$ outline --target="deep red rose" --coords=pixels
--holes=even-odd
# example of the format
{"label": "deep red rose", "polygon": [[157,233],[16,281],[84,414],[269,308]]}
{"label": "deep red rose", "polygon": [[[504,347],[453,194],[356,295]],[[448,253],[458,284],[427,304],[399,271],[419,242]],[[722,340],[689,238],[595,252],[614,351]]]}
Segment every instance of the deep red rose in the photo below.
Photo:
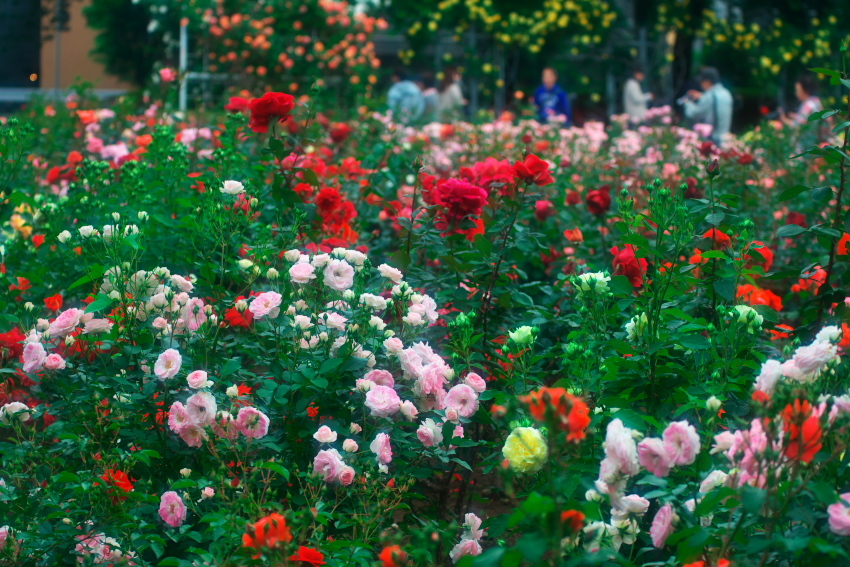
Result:
{"label": "deep red rose", "polygon": [[251,113],[251,117],[249,125],[254,132],[263,133],[268,132],[269,125],[274,121],[285,121],[289,116],[295,105],[293,96],[287,94],[275,92],[269,92],[264,94],[261,98],[251,100],[249,106]]}
{"label": "deep red rose", "polygon": [[577,191],[570,191],[567,193],[566,204],[573,206],[581,203],[581,194]]}
{"label": "deep red rose", "polygon": [[37,234],[32,236],[32,242],[35,248],[37,249],[43,244],[45,240],[45,236],[41,234]]}
{"label": "deep red rose", "polygon": [[488,203],[488,196],[487,191],[480,187],[455,179],[448,179],[439,186],[439,202],[444,208],[444,212],[449,222],[453,223],[471,215],[480,215],[483,209]]}
{"label": "deep red rose", "polygon": [[598,216],[602,215],[610,209],[612,200],[610,194],[610,188],[607,184],[597,189],[588,192],[586,196],[586,205],[591,213]]}
{"label": "deep red rose", "polygon": [[249,109],[251,101],[248,99],[241,97],[235,96],[230,98],[228,104],[225,105],[224,108],[227,112],[238,113]]}
{"label": "deep red rose", "polygon": [[533,183],[539,186],[544,186],[553,183],[554,181],[549,170],[549,164],[545,161],[533,154],[529,154],[524,161],[519,161],[514,164],[514,170],[519,178],[529,184]]}
{"label": "deep red rose", "polygon": [[809,228],[804,214],[796,211],[792,211],[787,214],[786,220],[786,225],[796,225],[800,226],[804,228]]}
{"label": "deep red rose", "polygon": [[754,162],[754,155],[747,153],[743,153],[738,159],[738,163],[742,165],[748,165]]}
{"label": "deep red rose", "polygon": [[626,244],[624,248],[612,247],[610,251],[614,256],[612,264],[615,269],[615,275],[623,275],[628,278],[633,287],[638,288],[643,285],[643,278],[648,266],[646,259],[637,257],[635,253],[637,249],[631,244]]}
{"label": "deep red rose", "polygon": [[339,208],[343,201],[342,196],[337,188],[329,187],[325,187],[320,190],[314,201],[319,211],[320,215],[324,216]]}
{"label": "deep red rose", "polygon": [[774,259],[774,252],[762,242],[758,241],[753,241],[750,246],[750,250],[755,250],[756,254],[761,256],[764,259],[759,259],[758,256],[747,253],[744,257],[747,261],[747,267],[754,265],[761,265],[765,273],[769,272],[772,266]]}
{"label": "deep red rose", "polygon": [[5,333],[0,333],[0,359],[13,360],[17,361],[21,357],[24,346],[22,343],[26,337],[19,328],[16,327]]}
{"label": "deep red rose", "polygon": [[684,180],[687,185],[687,189],[685,192],[685,197],[689,199],[701,199],[703,195],[699,188],[697,179],[693,177],[688,177]]}
{"label": "deep red rose", "polygon": [[72,164],[68,164],[61,166],[56,166],[50,169],[46,177],[46,181],[50,184],[55,184],[62,180],[71,182],[73,181],[77,181],[76,172],[76,167]]}

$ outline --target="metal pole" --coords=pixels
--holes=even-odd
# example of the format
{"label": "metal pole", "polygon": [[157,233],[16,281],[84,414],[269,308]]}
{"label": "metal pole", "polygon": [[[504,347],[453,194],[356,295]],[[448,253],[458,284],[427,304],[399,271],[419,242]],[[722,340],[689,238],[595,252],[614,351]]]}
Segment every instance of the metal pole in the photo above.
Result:
{"label": "metal pole", "polygon": [[64,0],[56,0],[56,10],[55,17],[56,21],[55,34],[55,58],[54,81],[54,93],[57,100],[59,99],[61,75],[61,39],[62,27],[61,22],[62,4]]}
{"label": "metal pole", "polygon": [[179,98],[179,111],[186,111],[187,107],[187,76],[186,76],[188,64],[188,37],[187,28],[181,20],[179,42],[179,75],[180,79]]}

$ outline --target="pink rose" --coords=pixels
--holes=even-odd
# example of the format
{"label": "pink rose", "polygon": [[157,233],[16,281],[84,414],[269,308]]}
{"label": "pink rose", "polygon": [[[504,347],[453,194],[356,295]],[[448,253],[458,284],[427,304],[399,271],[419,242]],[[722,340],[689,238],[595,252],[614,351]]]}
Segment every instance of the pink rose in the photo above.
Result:
{"label": "pink rose", "polygon": [[652,540],[654,546],[659,549],[663,548],[668,538],[673,532],[674,513],[671,505],[667,503],[657,512],[652,522],[650,533]]}
{"label": "pink rose", "polygon": [[342,332],[346,331],[345,324],[348,320],[347,318],[335,312],[329,313],[324,313],[320,315],[320,318],[324,319],[325,326]]}
{"label": "pink rose", "polygon": [[404,348],[403,342],[399,339],[395,337],[390,337],[383,342],[383,345],[388,354],[397,354],[401,352]]}
{"label": "pink rose", "polygon": [[478,397],[474,390],[469,386],[465,384],[458,384],[450,389],[446,395],[444,402],[446,407],[457,411],[460,417],[469,418],[478,410]]}
{"label": "pink rose", "polygon": [[632,495],[628,495],[620,499],[620,506],[623,511],[639,515],[645,514],[648,509],[650,504],[647,499],[633,493]]}
{"label": "pink rose", "polygon": [[398,352],[398,359],[405,377],[415,379],[420,377],[424,370],[423,358],[412,348],[408,348]]}
{"label": "pink rose", "polygon": [[393,375],[388,371],[379,369],[375,369],[367,373],[364,377],[364,379],[372,381],[377,385],[392,387],[395,385]]}
{"label": "pink rose", "polygon": [[664,444],[667,452],[674,464],[683,465],[688,465],[694,462],[696,456],[700,450],[700,440],[695,428],[685,421],[671,422],[663,433]]}
{"label": "pink rose", "polygon": [[230,413],[226,411],[220,411],[216,416],[212,426],[214,433],[219,437],[233,440],[237,438],[239,434],[239,432],[236,421]]}
{"label": "pink rose", "polygon": [[171,279],[172,283],[180,289],[180,291],[186,292],[190,292],[193,290],[194,286],[192,282],[182,276],[178,275],[171,275]]}
{"label": "pink rose", "polygon": [[477,541],[483,537],[484,533],[480,528],[482,521],[478,516],[473,513],[467,513],[465,516],[464,526],[466,529],[461,537],[464,539],[469,539]]}
{"label": "pink rose", "polygon": [[486,382],[481,376],[474,372],[470,372],[464,379],[464,383],[471,388],[474,392],[479,393],[483,393],[486,389]]}
{"label": "pink rose", "polygon": [[483,550],[478,541],[469,539],[461,539],[459,543],[450,551],[450,556],[453,562],[456,563],[464,556],[476,556],[481,554]]}
{"label": "pink rose", "polygon": [[342,447],[345,452],[350,453],[354,453],[358,451],[359,447],[356,441],[352,439],[346,439],[343,443]]}
{"label": "pink rose", "polygon": [[265,414],[253,407],[242,407],[237,414],[237,429],[245,436],[251,438],[259,439],[267,435],[269,427],[269,419]]}
{"label": "pink rose", "polygon": [[756,380],[755,386],[755,390],[763,392],[769,396],[772,396],[776,385],[782,375],[782,363],[775,360],[768,360],[763,364],[759,375]]}
{"label": "pink rose", "polygon": [[842,536],[850,536],[850,492],[840,495],[840,501],[829,506],[827,510],[829,515],[829,526],[831,531],[836,534]]}
{"label": "pink rose", "polygon": [[403,416],[411,421],[416,418],[418,414],[418,410],[414,404],[410,400],[406,400],[401,403],[400,410]]}
{"label": "pink rose", "polygon": [[186,411],[190,421],[199,425],[205,425],[212,424],[217,411],[217,405],[214,397],[208,392],[199,392],[188,398],[186,404]]}
{"label": "pink rose", "polygon": [[289,272],[290,278],[293,283],[304,284],[309,283],[316,278],[314,266],[308,263],[297,263],[290,267]]}
{"label": "pink rose", "polygon": [[390,443],[390,437],[385,433],[379,433],[370,445],[370,449],[376,456],[379,463],[385,464],[389,464],[392,460],[393,455]]}
{"label": "pink rose", "polygon": [[185,327],[191,331],[197,331],[200,326],[207,321],[208,317],[204,311],[205,306],[203,300],[196,298],[192,298],[186,303],[181,312],[181,316],[184,322]]}
{"label": "pink rose", "polygon": [[109,333],[114,325],[114,323],[108,319],[102,318],[95,319],[92,319],[86,322],[83,330],[83,334],[96,334],[105,332]]}
{"label": "pink rose", "polygon": [[396,284],[400,283],[403,277],[402,272],[397,269],[392,267],[387,264],[381,264],[378,268],[379,273],[384,277],[392,281]]}
{"label": "pink rose", "polygon": [[213,498],[215,494],[215,490],[211,487],[205,487],[202,492],[201,497],[203,500],[207,500]]}
{"label": "pink rose", "polygon": [[176,433],[180,432],[184,426],[190,422],[189,418],[184,405],[180,402],[176,400],[172,405],[169,411],[168,423],[171,430]]}
{"label": "pink rose", "polygon": [[195,448],[201,447],[203,445],[203,441],[207,439],[207,435],[202,426],[199,425],[190,421],[183,425],[178,433],[182,440],[189,446]]}
{"label": "pink rose", "polygon": [[439,445],[443,440],[443,435],[441,429],[432,418],[427,418],[419,427],[417,431],[417,436],[420,441],[426,447],[433,447]]}
{"label": "pink rose", "polygon": [[356,473],[352,466],[344,466],[340,471],[338,475],[338,479],[340,483],[344,486],[348,486],[352,484],[355,478]]}
{"label": "pink rose", "polygon": [[261,319],[267,316],[270,318],[275,318],[279,315],[282,296],[278,293],[270,291],[259,294],[254,298],[249,307],[249,309],[256,319]]}
{"label": "pink rose", "polygon": [[327,425],[322,425],[318,430],[313,436],[314,439],[321,443],[332,443],[336,441],[338,437],[337,433],[330,429]]}
{"label": "pink rose", "polygon": [[325,285],[337,291],[344,291],[350,288],[353,284],[354,268],[344,260],[335,259],[328,262],[323,271]]}
{"label": "pink rose", "polygon": [[46,357],[44,364],[44,368],[52,371],[65,369],[66,365],[66,362],[60,355],[56,354],[51,354]]}
{"label": "pink rose", "polygon": [[161,496],[159,512],[160,516],[165,523],[174,528],[181,526],[185,520],[187,511],[186,507],[179,495],[173,491],[168,491]]}
{"label": "pink rose", "polygon": [[628,476],[634,476],[640,471],[640,467],[638,459],[637,449],[632,430],[625,427],[621,420],[615,419],[607,426],[606,437],[604,444],[606,456],[610,459],[609,463],[616,472]]}
{"label": "pink rose", "polygon": [[398,395],[393,388],[386,386],[376,384],[367,392],[365,403],[370,410],[372,416],[379,417],[387,417],[395,413],[400,410],[401,401]]}
{"label": "pink rose", "polygon": [[173,377],[179,372],[182,362],[182,357],[178,351],[174,349],[169,349],[159,355],[159,356],[155,364],[154,372],[157,377],[163,380]]}
{"label": "pink rose", "polygon": [[200,389],[204,387],[208,379],[208,373],[202,370],[197,370],[190,373],[187,377],[187,382],[189,387],[193,389]]}
{"label": "pink rose", "polygon": [[49,333],[51,337],[63,337],[70,333],[77,327],[84,313],[81,309],[72,308],[63,312],[50,324]]}
{"label": "pink rose", "polygon": [[637,448],[640,464],[650,472],[661,479],[665,477],[669,474],[670,468],[674,465],[673,460],[665,448],[664,442],[658,438],[646,438],[639,443]]}
{"label": "pink rose", "polygon": [[23,350],[23,371],[26,373],[32,373],[41,369],[47,356],[44,346],[40,343],[36,342],[31,342],[26,345]]}
{"label": "pink rose", "polygon": [[320,450],[314,459],[313,467],[315,473],[323,476],[325,482],[331,483],[338,480],[340,474],[345,467],[345,463],[336,449]]}

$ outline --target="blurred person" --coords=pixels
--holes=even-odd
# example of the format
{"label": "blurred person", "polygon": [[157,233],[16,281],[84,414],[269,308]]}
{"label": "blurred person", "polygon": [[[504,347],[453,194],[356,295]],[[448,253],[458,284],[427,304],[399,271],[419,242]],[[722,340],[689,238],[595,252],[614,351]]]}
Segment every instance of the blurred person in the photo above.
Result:
{"label": "blurred person", "polygon": [[653,99],[653,93],[643,93],[641,84],[645,78],[645,73],[641,67],[635,66],[632,71],[632,76],[626,81],[623,93],[623,100],[624,112],[629,115],[629,119],[631,123],[635,124],[643,122],[648,108],[648,102]]}
{"label": "blurred person", "polygon": [[710,67],[704,67],[696,77],[703,91],[693,90],[688,91],[686,99],[682,101],[686,117],[695,123],[706,124],[712,127],[711,134],[707,137],[719,147],[723,144],[724,139],[731,129],[733,105],[732,95],[720,82],[720,75],[716,68]]}
{"label": "blurred person", "polygon": [[430,73],[424,73],[419,83],[420,88],[422,91],[424,105],[423,112],[423,119],[428,122],[434,122],[437,118],[439,103],[439,93],[435,87],[436,83],[434,76]]}
{"label": "blurred person", "polygon": [[557,85],[558,75],[556,70],[551,67],[545,67],[542,73],[542,84],[536,91],[534,97],[534,103],[538,110],[538,118],[541,123],[545,123],[552,119],[561,121],[566,125],[572,122],[572,113],[568,97],[566,93],[561,87]]}
{"label": "blurred person", "polygon": [[423,113],[425,105],[421,89],[411,80],[403,70],[396,70],[393,74],[392,78],[393,84],[390,88],[387,95],[387,100],[390,110],[392,111],[394,120],[401,123],[408,123],[418,121]]}
{"label": "blurred person", "polygon": [[781,120],[786,124],[790,126],[801,126],[807,123],[809,116],[824,109],[818,95],[819,86],[815,75],[801,75],[795,83],[795,94],[800,103],[797,112],[786,113],[782,113]]}
{"label": "blurred person", "polygon": [[451,122],[458,119],[466,102],[463,97],[463,94],[459,83],[461,77],[457,70],[452,67],[448,67],[445,71],[439,87],[439,101],[437,111],[439,119],[444,122]]}

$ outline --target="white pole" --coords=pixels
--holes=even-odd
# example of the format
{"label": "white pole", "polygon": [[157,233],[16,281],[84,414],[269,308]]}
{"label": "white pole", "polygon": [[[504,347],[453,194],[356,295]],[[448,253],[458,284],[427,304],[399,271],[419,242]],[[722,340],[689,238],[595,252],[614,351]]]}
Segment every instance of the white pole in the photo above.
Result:
{"label": "white pole", "polygon": [[188,64],[188,37],[187,28],[181,20],[179,44],[179,74],[180,78],[179,103],[179,111],[186,111],[187,107],[187,78],[186,76]]}

